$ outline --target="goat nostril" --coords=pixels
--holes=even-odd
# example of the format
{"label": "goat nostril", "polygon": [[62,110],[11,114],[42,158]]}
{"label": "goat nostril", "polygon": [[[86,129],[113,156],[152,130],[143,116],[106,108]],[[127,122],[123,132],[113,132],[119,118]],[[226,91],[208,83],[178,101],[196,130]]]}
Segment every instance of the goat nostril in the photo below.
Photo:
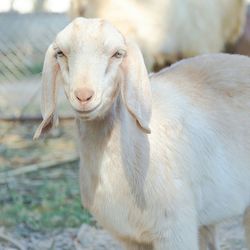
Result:
{"label": "goat nostril", "polygon": [[76,98],[79,100],[77,101],[81,101],[81,100],[77,95]]}
{"label": "goat nostril", "polygon": [[94,94],[94,91],[91,89],[85,87],[83,88],[77,88],[74,92],[75,96],[78,101],[82,103],[89,102],[92,98]]}
{"label": "goat nostril", "polygon": [[88,101],[93,98],[92,97],[92,96],[89,97],[85,100]]}

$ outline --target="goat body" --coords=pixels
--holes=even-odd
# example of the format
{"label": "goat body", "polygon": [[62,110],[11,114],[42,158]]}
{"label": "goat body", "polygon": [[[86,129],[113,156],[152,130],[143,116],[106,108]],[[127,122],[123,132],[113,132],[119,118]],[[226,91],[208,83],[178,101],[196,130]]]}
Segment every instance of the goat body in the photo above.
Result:
{"label": "goat body", "polygon": [[[235,43],[242,33],[245,21],[246,4],[244,0],[156,0],[149,0],[145,1],[137,0],[108,0],[104,1],[100,0],[92,0],[86,1],[80,0],[72,0],[72,5],[71,16],[76,17],[83,14],[87,17],[99,17],[110,21],[127,36],[137,41],[141,48],[147,65],[151,69],[153,65],[156,70],[163,67],[166,64],[170,64],[180,59],[205,53],[212,53],[224,51],[226,45],[231,45]],[[80,11],[84,8],[84,12]]]}
{"label": "goat body", "polygon": [[[191,243],[193,233],[198,226],[215,224],[227,218],[244,213],[245,208],[250,204],[250,121],[249,117],[250,77],[249,71],[250,65],[250,59],[234,56],[218,55],[216,56],[203,56],[182,62],[159,74],[151,75],[151,81],[153,96],[153,106],[151,124],[151,135],[146,135],[141,133],[118,100],[109,116],[98,122],[87,123],[78,119],[79,140],[81,161],[81,190],[84,205],[90,210],[101,224],[119,238],[137,242],[150,244],[167,232],[171,233],[172,237],[178,237],[191,235],[189,241],[182,248],[170,247],[164,249],[196,249]],[[239,70],[237,63],[241,65]]]}

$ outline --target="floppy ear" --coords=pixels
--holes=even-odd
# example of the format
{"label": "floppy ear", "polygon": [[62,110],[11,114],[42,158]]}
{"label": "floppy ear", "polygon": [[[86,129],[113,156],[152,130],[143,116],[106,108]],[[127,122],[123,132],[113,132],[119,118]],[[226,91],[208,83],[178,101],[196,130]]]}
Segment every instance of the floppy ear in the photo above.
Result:
{"label": "floppy ear", "polygon": [[127,54],[122,63],[123,78],[123,82],[121,88],[121,92],[123,100],[129,112],[133,117],[136,121],[138,126],[146,133],[150,133],[149,123],[151,116],[151,86],[149,80],[147,71],[144,62],[143,57],[140,50],[136,44],[128,41],[127,48]]}
{"label": "floppy ear", "polygon": [[42,88],[41,105],[41,109],[43,120],[37,129],[35,133],[34,138],[35,139],[39,138],[40,135],[47,132],[53,127],[57,126],[58,124],[58,116],[56,112],[56,108],[57,96],[58,86],[57,75],[59,71],[59,66],[57,62],[55,57],[54,52],[52,45],[50,45],[46,53],[43,67],[42,78]]}

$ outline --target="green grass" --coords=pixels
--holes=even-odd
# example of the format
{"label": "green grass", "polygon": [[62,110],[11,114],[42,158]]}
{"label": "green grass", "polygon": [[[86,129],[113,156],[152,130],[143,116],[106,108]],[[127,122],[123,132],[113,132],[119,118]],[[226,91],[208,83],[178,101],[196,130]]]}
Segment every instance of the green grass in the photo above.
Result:
{"label": "green grass", "polygon": [[80,200],[78,177],[78,164],[68,164],[68,165],[35,172],[31,174],[19,177],[6,185],[0,185],[0,225],[3,226],[12,227],[22,223],[34,230],[38,230],[40,231],[59,228],[74,227],[78,227],[83,223],[92,224],[93,220],[90,214],[86,210],[82,208]]}

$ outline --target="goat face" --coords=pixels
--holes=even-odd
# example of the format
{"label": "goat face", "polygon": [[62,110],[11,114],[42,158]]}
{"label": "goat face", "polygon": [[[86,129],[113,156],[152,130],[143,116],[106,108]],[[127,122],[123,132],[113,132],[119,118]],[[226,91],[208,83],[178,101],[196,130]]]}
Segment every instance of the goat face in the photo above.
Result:
{"label": "goat face", "polygon": [[148,124],[150,119],[151,109],[151,94],[149,81],[143,58],[139,49],[136,45],[130,42],[126,41],[122,34],[108,22],[100,19],[95,19],[77,18],[59,33],[54,41],[49,47],[46,54],[43,71],[43,84],[42,107],[43,121],[37,131],[35,137],[48,130],[57,122],[56,109],[56,94],[59,82],[63,83],[66,95],[77,116],[82,119],[87,120],[94,120],[103,117],[107,113],[119,92],[121,93],[124,104],[139,126],[145,132],[149,132]]}

